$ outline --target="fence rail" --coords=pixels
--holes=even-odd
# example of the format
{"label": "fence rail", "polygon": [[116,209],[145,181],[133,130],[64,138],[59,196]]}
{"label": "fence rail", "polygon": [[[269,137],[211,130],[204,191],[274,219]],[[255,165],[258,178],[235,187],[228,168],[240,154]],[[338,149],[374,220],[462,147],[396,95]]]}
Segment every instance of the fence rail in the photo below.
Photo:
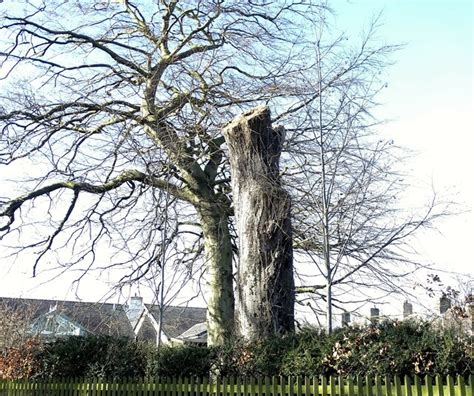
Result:
{"label": "fence rail", "polygon": [[22,381],[10,381],[0,380],[0,396],[134,396],[281,396],[474,396],[474,376],[470,375],[467,381],[461,376],[455,378],[451,376],[419,377],[415,376],[413,380],[407,377],[401,379],[397,377],[358,377],[354,378],[344,377],[296,377],[222,378],[155,378],[149,379],[112,381],[92,379],[73,379],[53,380],[44,382]]}

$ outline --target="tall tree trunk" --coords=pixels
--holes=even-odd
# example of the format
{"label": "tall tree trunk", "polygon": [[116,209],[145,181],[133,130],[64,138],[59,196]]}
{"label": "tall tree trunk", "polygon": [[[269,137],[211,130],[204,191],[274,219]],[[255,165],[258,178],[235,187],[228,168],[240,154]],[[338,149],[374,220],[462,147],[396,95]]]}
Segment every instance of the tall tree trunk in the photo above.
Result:
{"label": "tall tree trunk", "polygon": [[228,215],[217,205],[212,205],[208,208],[204,208],[198,209],[202,229],[203,233],[208,276],[208,287],[209,291],[207,317],[208,345],[220,345],[229,340],[234,331],[234,302],[232,268],[232,248],[228,222]]}
{"label": "tall tree trunk", "polygon": [[333,332],[333,319],[332,298],[332,282],[330,279],[327,281],[326,298],[326,330],[329,335]]}
{"label": "tall tree trunk", "polygon": [[232,178],[233,199],[239,239],[239,256],[237,290],[237,328],[241,336],[248,340],[255,340],[274,334],[294,331],[294,292],[292,234],[290,211],[291,204],[289,196],[282,188],[279,175],[279,162],[284,136],[284,129],[272,129],[269,109],[265,107],[258,107],[236,118],[223,130],[229,149]]}

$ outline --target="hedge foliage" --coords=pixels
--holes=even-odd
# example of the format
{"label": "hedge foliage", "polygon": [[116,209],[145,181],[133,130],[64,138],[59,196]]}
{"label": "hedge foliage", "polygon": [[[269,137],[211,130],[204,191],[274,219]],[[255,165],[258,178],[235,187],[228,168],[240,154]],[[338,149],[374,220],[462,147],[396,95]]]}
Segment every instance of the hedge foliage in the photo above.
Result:
{"label": "hedge foliage", "polygon": [[329,375],[392,375],[407,376],[432,374],[453,375],[457,374],[468,376],[474,369],[473,338],[463,335],[453,329],[444,329],[434,328],[429,322],[402,321],[386,321],[376,325],[363,327],[350,327],[339,329],[329,336],[324,332],[309,328],[303,330],[297,334],[249,345],[239,344],[232,348],[223,371],[233,375],[285,375],[302,376],[318,374]]}
{"label": "hedge foliage", "polygon": [[164,346],[158,349],[154,345],[107,337],[69,337],[47,343],[30,340],[24,345],[4,350],[0,355],[0,377],[12,379],[30,378],[93,377],[113,379],[152,376],[207,376],[211,369],[218,370],[220,374],[237,376],[276,375],[310,376],[315,375],[417,375],[434,374],[469,375],[474,369],[473,338],[450,329],[435,328],[429,322],[411,321],[386,321],[379,324],[363,327],[349,327],[340,329],[329,335],[322,331],[312,328],[307,328],[295,334],[270,339],[250,344],[238,340],[221,348],[211,348],[188,346]]}

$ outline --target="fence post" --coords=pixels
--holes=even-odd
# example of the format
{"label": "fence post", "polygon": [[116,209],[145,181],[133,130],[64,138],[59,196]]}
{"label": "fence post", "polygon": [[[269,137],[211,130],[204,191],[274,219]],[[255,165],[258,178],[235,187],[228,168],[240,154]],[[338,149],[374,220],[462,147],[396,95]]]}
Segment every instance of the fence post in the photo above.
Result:
{"label": "fence post", "polygon": [[291,376],[289,376],[288,379],[288,395],[290,396],[294,396],[295,393],[294,388],[294,378]]}
{"label": "fence post", "polygon": [[192,376],[189,381],[189,391],[188,395],[193,396],[197,395],[197,393],[195,389],[195,378],[196,377]]}
{"label": "fence post", "polygon": [[62,391],[61,396],[69,396],[69,386],[71,379],[69,378],[62,378],[61,383],[62,381]]}
{"label": "fence post", "polygon": [[202,377],[196,377],[195,379],[194,390],[194,394],[195,396],[199,396],[201,394],[201,390],[203,379]]}
{"label": "fence post", "polygon": [[228,396],[230,395],[229,386],[229,380],[227,376],[222,379],[222,396]]}
{"label": "fence post", "polygon": [[98,396],[99,394],[99,379],[97,377],[92,380],[92,393],[91,391],[92,396]]}
{"label": "fence post", "polygon": [[[142,396],[144,395],[144,391],[145,385],[144,379],[145,378],[141,377],[136,380],[136,391],[138,396]],[[103,396],[105,395],[100,395]]]}
{"label": "fence post", "polygon": [[330,394],[331,396],[335,396],[336,394],[336,381],[334,376],[331,376],[330,379],[329,383],[330,389]]}
{"label": "fence post", "polygon": [[338,384],[339,392],[339,396],[345,396],[345,382],[344,378],[340,375],[338,377]]}
{"label": "fence post", "polygon": [[457,387],[458,387],[460,391],[459,392],[460,396],[466,396],[466,388],[463,376],[459,375],[457,377]]}
{"label": "fence post", "polygon": [[76,388],[78,383],[78,381],[77,377],[73,377],[69,385],[69,395],[67,396],[77,396]]}
{"label": "fence post", "polygon": [[435,379],[436,385],[438,389],[438,396],[444,396],[444,392],[443,385],[442,377],[440,375],[436,375]]}
{"label": "fence post", "polygon": [[372,381],[371,377],[369,377],[368,375],[365,377],[366,381],[366,396],[373,396],[373,392]]}
{"label": "fence post", "polygon": [[279,381],[279,377],[280,379],[283,377],[272,376],[272,385],[273,395],[277,395],[279,394],[283,395],[282,389],[281,386],[281,381]]}
{"label": "fence post", "polygon": [[221,381],[220,377],[216,377],[215,384],[215,396],[220,396]]}
{"label": "fence post", "polygon": [[323,396],[327,396],[328,394],[328,387],[327,380],[326,376],[322,376],[321,379],[321,395]]}
{"label": "fence post", "polygon": [[454,381],[452,376],[451,375],[447,375],[447,379],[448,395],[451,396],[456,396],[455,392]]}
{"label": "fence post", "polygon": [[312,392],[314,396],[318,396],[320,395],[319,388],[319,378],[315,376],[313,376],[312,379],[312,387],[313,391]]}
{"label": "fence post", "polygon": [[375,383],[376,395],[378,396],[382,396],[382,384],[381,377],[378,375],[376,375],[375,379]]}
{"label": "fence post", "polygon": [[385,385],[386,395],[388,396],[392,396],[392,386],[391,377],[388,375],[386,375],[385,378]]}
{"label": "fence post", "polygon": [[412,396],[412,392],[411,379],[407,376],[409,375],[405,375],[404,379],[405,383],[405,396]]}
{"label": "fence post", "polygon": [[[264,381],[264,390],[265,396],[270,396],[271,392],[270,383],[270,378],[267,376],[265,376]],[[231,396],[233,396],[232,394]]]}
{"label": "fence post", "polygon": [[354,389],[354,382],[352,377],[350,375],[347,379],[348,387],[348,395],[351,396],[355,396]]}
{"label": "fence post", "polygon": [[420,378],[419,376],[415,375],[414,379],[415,391],[416,396],[423,396],[422,387],[421,383]]}
{"label": "fence post", "polygon": [[202,394],[209,394],[210,390],[209,383],[207,376],[204,376],[202,380],[202,390],[203,388]]}
{"label": "fence post", "polygon": [[297,396],[302,396],[302,377],[300,376],[299,375],[296,379],[296,392]]}
{"label": "fence post", "polygon": [[304,378],[304,395],[307,396],[311,396],[311,381],[310,377],[306,376]]}
{"label": "fence post", "polygon": [[394,384],[396,396],[402,396],[402,394],[401,381],[399,376],[395,376],[394,379]]}
{"label": "fence post", "polygon": [[182,396],[183,394],[182,383],[182,377],[180,376],[178,377],[174,377],[173,380],[175,384],[175,387],[174,396]]}
{"label": "fence post", "polygon": [[423,395],[426,396],[433,396],[434,390],[433,392],[432,378],[430,375],[426,375],[425,378],[425,384],[427,391],[427,395]]}
{"label": "fence post", "polygon": [[235,392],[236,396],[242,396],[242,382],[240,377],[237,377],[235,383]]}
{"label": "fence post", "polygon": [[172,380],[172,396],[181,396],[180,389],[180,378],[178,377],[173,377]]}
{"label": "fence post", "polygon": [[238,396],[235,385],[235,380],[234,376],[230,376],[228,381],[229,383],[229,390],[228,395],[233,396]]}
{"label": "fence post", "polygon": [[191,395],[190,394],[189,389],[189,378],[185,376],[182,387],[182,395],[187,396]]}
{"label": "fence post", "polygon": [[251,396],[255,396],[257,392],[257,382],[255,377],[251,377],[250,380],[250,394]]}
{"label": "fence post", "polygon": [[123,378],[121,382],[121,386],[120,395],[122,396],[126,396],[127,394],[127,379]]}

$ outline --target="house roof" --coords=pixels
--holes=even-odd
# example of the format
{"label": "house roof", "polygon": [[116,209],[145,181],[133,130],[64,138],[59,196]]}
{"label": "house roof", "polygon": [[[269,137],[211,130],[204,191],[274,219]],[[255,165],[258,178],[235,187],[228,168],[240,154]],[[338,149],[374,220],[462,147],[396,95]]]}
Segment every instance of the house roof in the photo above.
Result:
{"label": "house roof", "polygon": [[203,322],[195,325],[177,337],[177,339],[184,341],[198,343],[205,343],[207,340],[207,327],[205,322]]}
{"label": "house roof", "polygon": [[0,297],[0,306],[16,312],[23,312],[26,320],[32,321],[42,315],[44,315],[53,310],[67,317],[92,334],[100,335],[121,336],[132,338],[134,337],[133,329],[126,315],[122,305],[117,304],[54,300],[38,299],[8,298]]}
{"label": "house roof", "polygon": [[[176,338],[181,335],[192,327],[200,323],[205,322],[206,318],[206,308],[189,307],[167,306],[163,308],[163,330],[166,335],[171,338]],[[159,322],[160,310],[158,305],[145,304],[151,316],[152,315],[156,322]]]}

